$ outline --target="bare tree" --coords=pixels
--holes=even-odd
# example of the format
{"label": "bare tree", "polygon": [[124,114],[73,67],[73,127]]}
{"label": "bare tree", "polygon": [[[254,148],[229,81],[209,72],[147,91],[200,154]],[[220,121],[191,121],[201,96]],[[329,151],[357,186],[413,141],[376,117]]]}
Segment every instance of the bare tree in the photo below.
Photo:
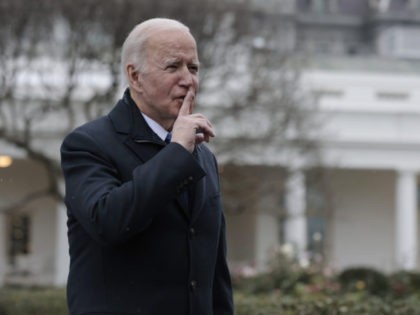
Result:
{"label": "bare tree", "polygon": [[203,72],[200,106],[211,118],[223,135],[213,144],[216,151],[224,156],[224,163],[241,161],[244,151],[252,154],[265,148],[286,146],[309,152],[316,152],[316,143],[308,132],[313,128],[310,114],[313,109],[299,88],[299,65],[293,57],[293,45],[290,41],[290,17],[279,12],[268,21],[260,17],[268,14],[252,9],[247,1],[211,0],[162,0],[158,1],[120,0],[101,1],[97,0],[41,0],[37,1],[13,0],[1,0],[0,9],[0,137],[3,141],[24,151],[29,158],[41,162],[49,174],[47,187],[32,194],[6,207],[2,211],[11,211],[41,196],[48,195],[60,201],[64,199],[60,187],[61,175],[58,152],[62,137],[80,123],[94,118],[108,111],[120,93],[120,77],[119,60],[120,48],[125,37],[133,26],[144,19],[156,16],[164,16],[179,19],[189,26],[198,43]]}

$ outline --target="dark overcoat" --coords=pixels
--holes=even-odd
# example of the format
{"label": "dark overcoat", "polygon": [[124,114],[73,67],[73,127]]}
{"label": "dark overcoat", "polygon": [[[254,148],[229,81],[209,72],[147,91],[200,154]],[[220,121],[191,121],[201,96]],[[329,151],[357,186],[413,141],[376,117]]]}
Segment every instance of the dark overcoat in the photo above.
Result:
{"label": "dark overcoat", "polygon": [[[70,269],[67,288],[67,296],[70,315],[94,314],[113,315],[127,314],[152,315],[233,315],[233,306],[230,277],[226,261],[225,227],[216,159],[205,145],[198,145],[192,154],[176,143],[165,144],[148,126],[127,90],[123,97],[108,115],[77,128],[66,137],[61,148],[61,157],[66,189],[65,201],[68,215],[68,237],[70,249]],[[185,190],[189,190],[190,206],[186,205],[183,199]]]}

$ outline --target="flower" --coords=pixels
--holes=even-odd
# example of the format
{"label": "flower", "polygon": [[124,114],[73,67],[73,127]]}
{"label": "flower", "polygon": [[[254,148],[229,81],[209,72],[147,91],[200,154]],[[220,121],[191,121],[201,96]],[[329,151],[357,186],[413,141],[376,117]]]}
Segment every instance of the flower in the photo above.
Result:
{"label": "flower", "polygon": [[358,290],[362,290],[365,289],[366,285],[364,281],[360,280],[356,282],[356,287]]}

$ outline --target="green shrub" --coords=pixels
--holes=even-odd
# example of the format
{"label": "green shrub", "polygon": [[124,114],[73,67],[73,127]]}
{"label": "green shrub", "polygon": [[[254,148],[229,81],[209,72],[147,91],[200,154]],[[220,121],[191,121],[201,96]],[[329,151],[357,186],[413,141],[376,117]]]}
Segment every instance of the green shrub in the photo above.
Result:
{"label": "green shrub", "polygon": [[416,272],[406,271],[400,271],[393,274],[389,277],[390,281],[390,285],[392,290],[392,294],[397,297],[403,296],[420,292],[420,273]]}
{"label": "green shrub", "polygon": [[294,270],[278,269],[265,273],[261,273],[251,277],[233,277],[233,283],[234,289],[251,294],[258,294],[271,292],[274,290],[278,290],[286,294],[290,294],[294,293],[298,286],[304,284],[311,284],[313,275],[308,271],[303,269],[299,270]]}
{"label": "green shrub", "polygon": [[345,292],[349,292],[366,291],[374,295],[378,295],[382,296],[387,294],[390,289],[390,284],[387,276],[380,272],[372,268],[362,267],[356,267],[354,268],[349,268],[341,272],[338,276],[338,280],[341,287]]}
{"label": "green shrub", "polygon": [[294,256],[288,256],[281,252],[277,252],[271,259],[269,263],[268,271],[251,276],[245,276],[237,275],[233,277],[233,281],[234,289],[251,294],[263,294],[275,291],[279,291],[284,294],[293,294],[303,285],[308,285],[313,283],[320,273],[318,268],[302,268]]}
{"label": "green shrub", "polygon": [[28,288],[6,287],[4,288],[0,288],[0,315],[67,315],[67,310],[65,294],[65,289],[39,288]]}
{"label": "green shrub", "polygon": [[358,293],[350,293],[333,296],[329,296],[324,294],[318,295],[311,295],[303,297],[283,295],[276,293],[255,296],[238,293],[235,296],[236,315],[420,315],[420,301],[418,296],[412,296],[396,301],[360,292]]}
{"label": "green shrub", "polygon": [[297,262],[295,257],[288,257],[281,254],[271,261],[269,270],[265,273],[252,276],[244,276],[236,275],[233,279],[235,298],[236,315],[420,315],[420,273],[408,272],[399,272],[389,276],[373,268],[361,267],[348,268],[337,274],[331,273],[328,269],[324,270],[321,265],[314,265],[303,267]]}
{"label": "green shrub", "polygon": [[[384,294],[380,295],[370,292],[366,289],[336,290],[332,291],[324,290],[312,290],[308,289],[321,279],[321,283],[329,283],[322,275],[309,273],[310,278],[293,276],[289,279],[302,279],[295,282],[294,289],[287,293],[277,288],[278,284],[269,273],[251,278],[243,278],[247,281],[242,283],[243,287],[236,287],[234,299],[236,311],[235,315],[420,315],[420,290],[418,286],[418,274],[407,272],[401,272],[390,276],[391,285],[404,280],[410,289],[396,298],[393,294]],[[0,315],[63,315],[67,314],[65,295],[65,289],[41,288],[9,288],[0,288]],[[340,274],[343,282],[350,283],[354,280],[369,282],[366,277],[360,277],[360,275],[372,274],[371,270],[362,272],[348,270]],[[273,290],[269,291],[270,286]],[[309,280],[310,284],[306,284]]]}

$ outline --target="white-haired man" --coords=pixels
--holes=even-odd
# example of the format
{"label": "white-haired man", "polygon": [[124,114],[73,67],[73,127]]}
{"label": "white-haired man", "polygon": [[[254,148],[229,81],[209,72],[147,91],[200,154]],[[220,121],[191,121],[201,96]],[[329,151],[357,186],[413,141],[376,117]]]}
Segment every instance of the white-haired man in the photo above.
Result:
{"label": "white-haired man", "polygon": [[94,314],[183,315],[233,315],[233,307],[230,277],[226,261],[225,227],[216,160],[204,143],[215,136],[212,124],[204,115],[193,112],[199,84],[199,63],[195,41],[188,28],[178,21],[167,19],[150,19],[136,26],[127,37],[122,50],[122,66],[128,85],[123,97],[108,115],[79,127],[67,136],[61,147],[62,165],[66,187],[66,203],[68,211],[68,233],[71,260],[67,294],[70,315]]}

